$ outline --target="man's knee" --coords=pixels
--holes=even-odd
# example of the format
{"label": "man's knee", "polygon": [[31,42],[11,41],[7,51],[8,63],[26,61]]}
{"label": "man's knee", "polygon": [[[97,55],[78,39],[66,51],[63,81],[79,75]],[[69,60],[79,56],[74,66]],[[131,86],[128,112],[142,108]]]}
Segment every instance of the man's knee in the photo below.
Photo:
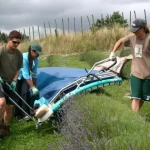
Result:
{"label": "man's knee", "polygon": [[3,109],[6,105],[6,101],[4,97],[2,98],[0,98],[0,109]]}

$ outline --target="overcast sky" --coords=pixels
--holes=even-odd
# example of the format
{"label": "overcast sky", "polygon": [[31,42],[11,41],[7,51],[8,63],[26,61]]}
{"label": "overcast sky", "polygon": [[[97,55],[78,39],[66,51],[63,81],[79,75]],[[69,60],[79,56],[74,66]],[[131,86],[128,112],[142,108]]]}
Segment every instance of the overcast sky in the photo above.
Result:
{"label": "overcast sky", "polygon": [[[93,14],[96,22],[96,19],[101,18],[101,13],[104,16],[108,15],[107,14],[111,15],[114,11],[119,11],[121,15],[122,11],[124,14],[125,19],[129,19],[130,10],[132,13],[132,19],[134,19],[134,9],[136,12],[137,17],[144,18],[144,9],[146,10],[147,18],[149,18],[150,10],[149,8],[150,4],[150,0],[112,0],[98,0],[0,0],[0,30],[6,32],[8,32],[14,29],[20,30],[27,29],[30,27],[39,25],[42,29],[44,21],[48,29],[48,21],[50,21],[52,29],[53,28],[55,28],[55,21],[54,21],[56,18],[58,28],[62,28],[62,18],[64,19],[65,27],[66,29],[67,27],[67,20],[69,17],[70,23],[70,30],[73,29],[73,19],[75,16],[76,20],[76,25],[78,30],[80,27],[80,23],[81,17],[82,15],[84,23],[83,25],[86,30],[88,26],[88,24],[87,17],[88,15],[92,23],[92,19],[91,15]],[[150,23],[150,20],[148,19],[148,23]]]}

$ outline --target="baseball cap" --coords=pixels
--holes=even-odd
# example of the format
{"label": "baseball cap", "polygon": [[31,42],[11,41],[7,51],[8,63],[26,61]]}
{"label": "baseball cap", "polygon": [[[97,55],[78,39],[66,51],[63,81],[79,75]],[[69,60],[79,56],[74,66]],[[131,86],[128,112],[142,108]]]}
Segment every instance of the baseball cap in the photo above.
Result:
{"label": "baseball cap", "polygon": [[147,24],[145,20],[143,19],[137,18],[139,19],[135,19],[132,23],[130,29],[131,32],[135,32],[141,28],[145,27]]}
{"label": "baseball cap", "polygon": [[42,49],[40,45],[38,44],[32,44],[31,47],[32,50],[35,50],[40,56],[42,53]]}

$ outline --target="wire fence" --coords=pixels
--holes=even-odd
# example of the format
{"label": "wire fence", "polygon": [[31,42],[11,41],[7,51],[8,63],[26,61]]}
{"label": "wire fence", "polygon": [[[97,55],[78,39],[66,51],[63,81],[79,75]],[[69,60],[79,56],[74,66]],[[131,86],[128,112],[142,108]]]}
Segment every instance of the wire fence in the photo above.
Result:
{"label": "wire fence", "polygon": [[[45,38],[50,35],[50,36],[55,35],[57,38],[60,34],[62,35],[71,34],[69,33],[74,33],[76,35],[77,32],[76,23],[77,25],[75,16],[73,19],[73,21],[72,23],[70,18],[67,18],[67,22],[66,25],[64,19],[61,20],[61,24],[62,25],[58,24],[62,27],[58,29],[57,20],[55,19],[53,23],[54,23],[55,26],[52,29],[52,22],[50,21],[48,21],[47,25],[44,21],[43,26],[44,27],[40,27],[38,24],[37,27],[33,26],[28,28],[28,31],[27,29],[23,29],[23,31],[18,31],[21,32],[23,37],[27,37],[23,39],[25,40],[34,41],[35,39],[38,40],[42,40],[40,39]],[[87,18],[84,18],[81,15],[80,22],[80,28],[78,31],[79,33],[80,31],[83,36],[84,32],[86,32],[84,28],[84,22],[85,21],[87,21],[89,30],[88,31],[94,32],[94,28],[92,28],[95,23],[95,19],[94,15],[91,15],[91,17],[87,16]],[[134,15],[134,19],[136,19],[137,18],[136,11],[131,12],[130,10],[129,17],[129,21],[128,25],[131,26],[132,18],[132,12]],[[146,22],[147,20],[146,10],[144,8],[144,15]],[[101,17],[100,19],[103,24],[104,17],[103,13],[102,15],[101,13]],[[73,24],[73,28],[71,31],[70,28],[70,24]],[[1,30],[0,32],[0,41],[3,42],[2,39],[1,34]],[[41,28],[45,29],[44,30],[44,35],[42,31],[41,33]],[[124,21],[124,15],[124,14],[122,11],[122,15]],[[108,13],[106,17],[110,18],[110,14],[109,16]],[[125,27],[125,25],[123,21],[122,26]],[[35,31],[37,31],[37,35],[36,36]],[[115,20],[114,23],[115,25]],[[83,18],[84,20],[83,22]]]}

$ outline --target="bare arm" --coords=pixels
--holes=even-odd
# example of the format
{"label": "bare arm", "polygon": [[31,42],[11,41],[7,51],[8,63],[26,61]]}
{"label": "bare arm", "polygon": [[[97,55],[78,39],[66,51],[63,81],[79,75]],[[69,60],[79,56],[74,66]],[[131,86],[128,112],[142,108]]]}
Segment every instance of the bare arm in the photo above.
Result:
{"label": "bare arm", "polygon": [[26,80],[30,88],[34,87],[34,85],[31,79],[28,79]]}
{"label": "bare arm", "polygon": [[32,78],[34,86],[36,86],[37,78]]}
{"label": "bare arm", "polygon": [[13,79],[13,81],[17,81],[18,77],[20,73],[20,70],[18,70],[15,75]]}
{"label": "bare arm", "polygon": [[113,51],[114,52],[115,52],[119,49],[122,44],[122,41],[120,40],[118,40],[114,46]]}

